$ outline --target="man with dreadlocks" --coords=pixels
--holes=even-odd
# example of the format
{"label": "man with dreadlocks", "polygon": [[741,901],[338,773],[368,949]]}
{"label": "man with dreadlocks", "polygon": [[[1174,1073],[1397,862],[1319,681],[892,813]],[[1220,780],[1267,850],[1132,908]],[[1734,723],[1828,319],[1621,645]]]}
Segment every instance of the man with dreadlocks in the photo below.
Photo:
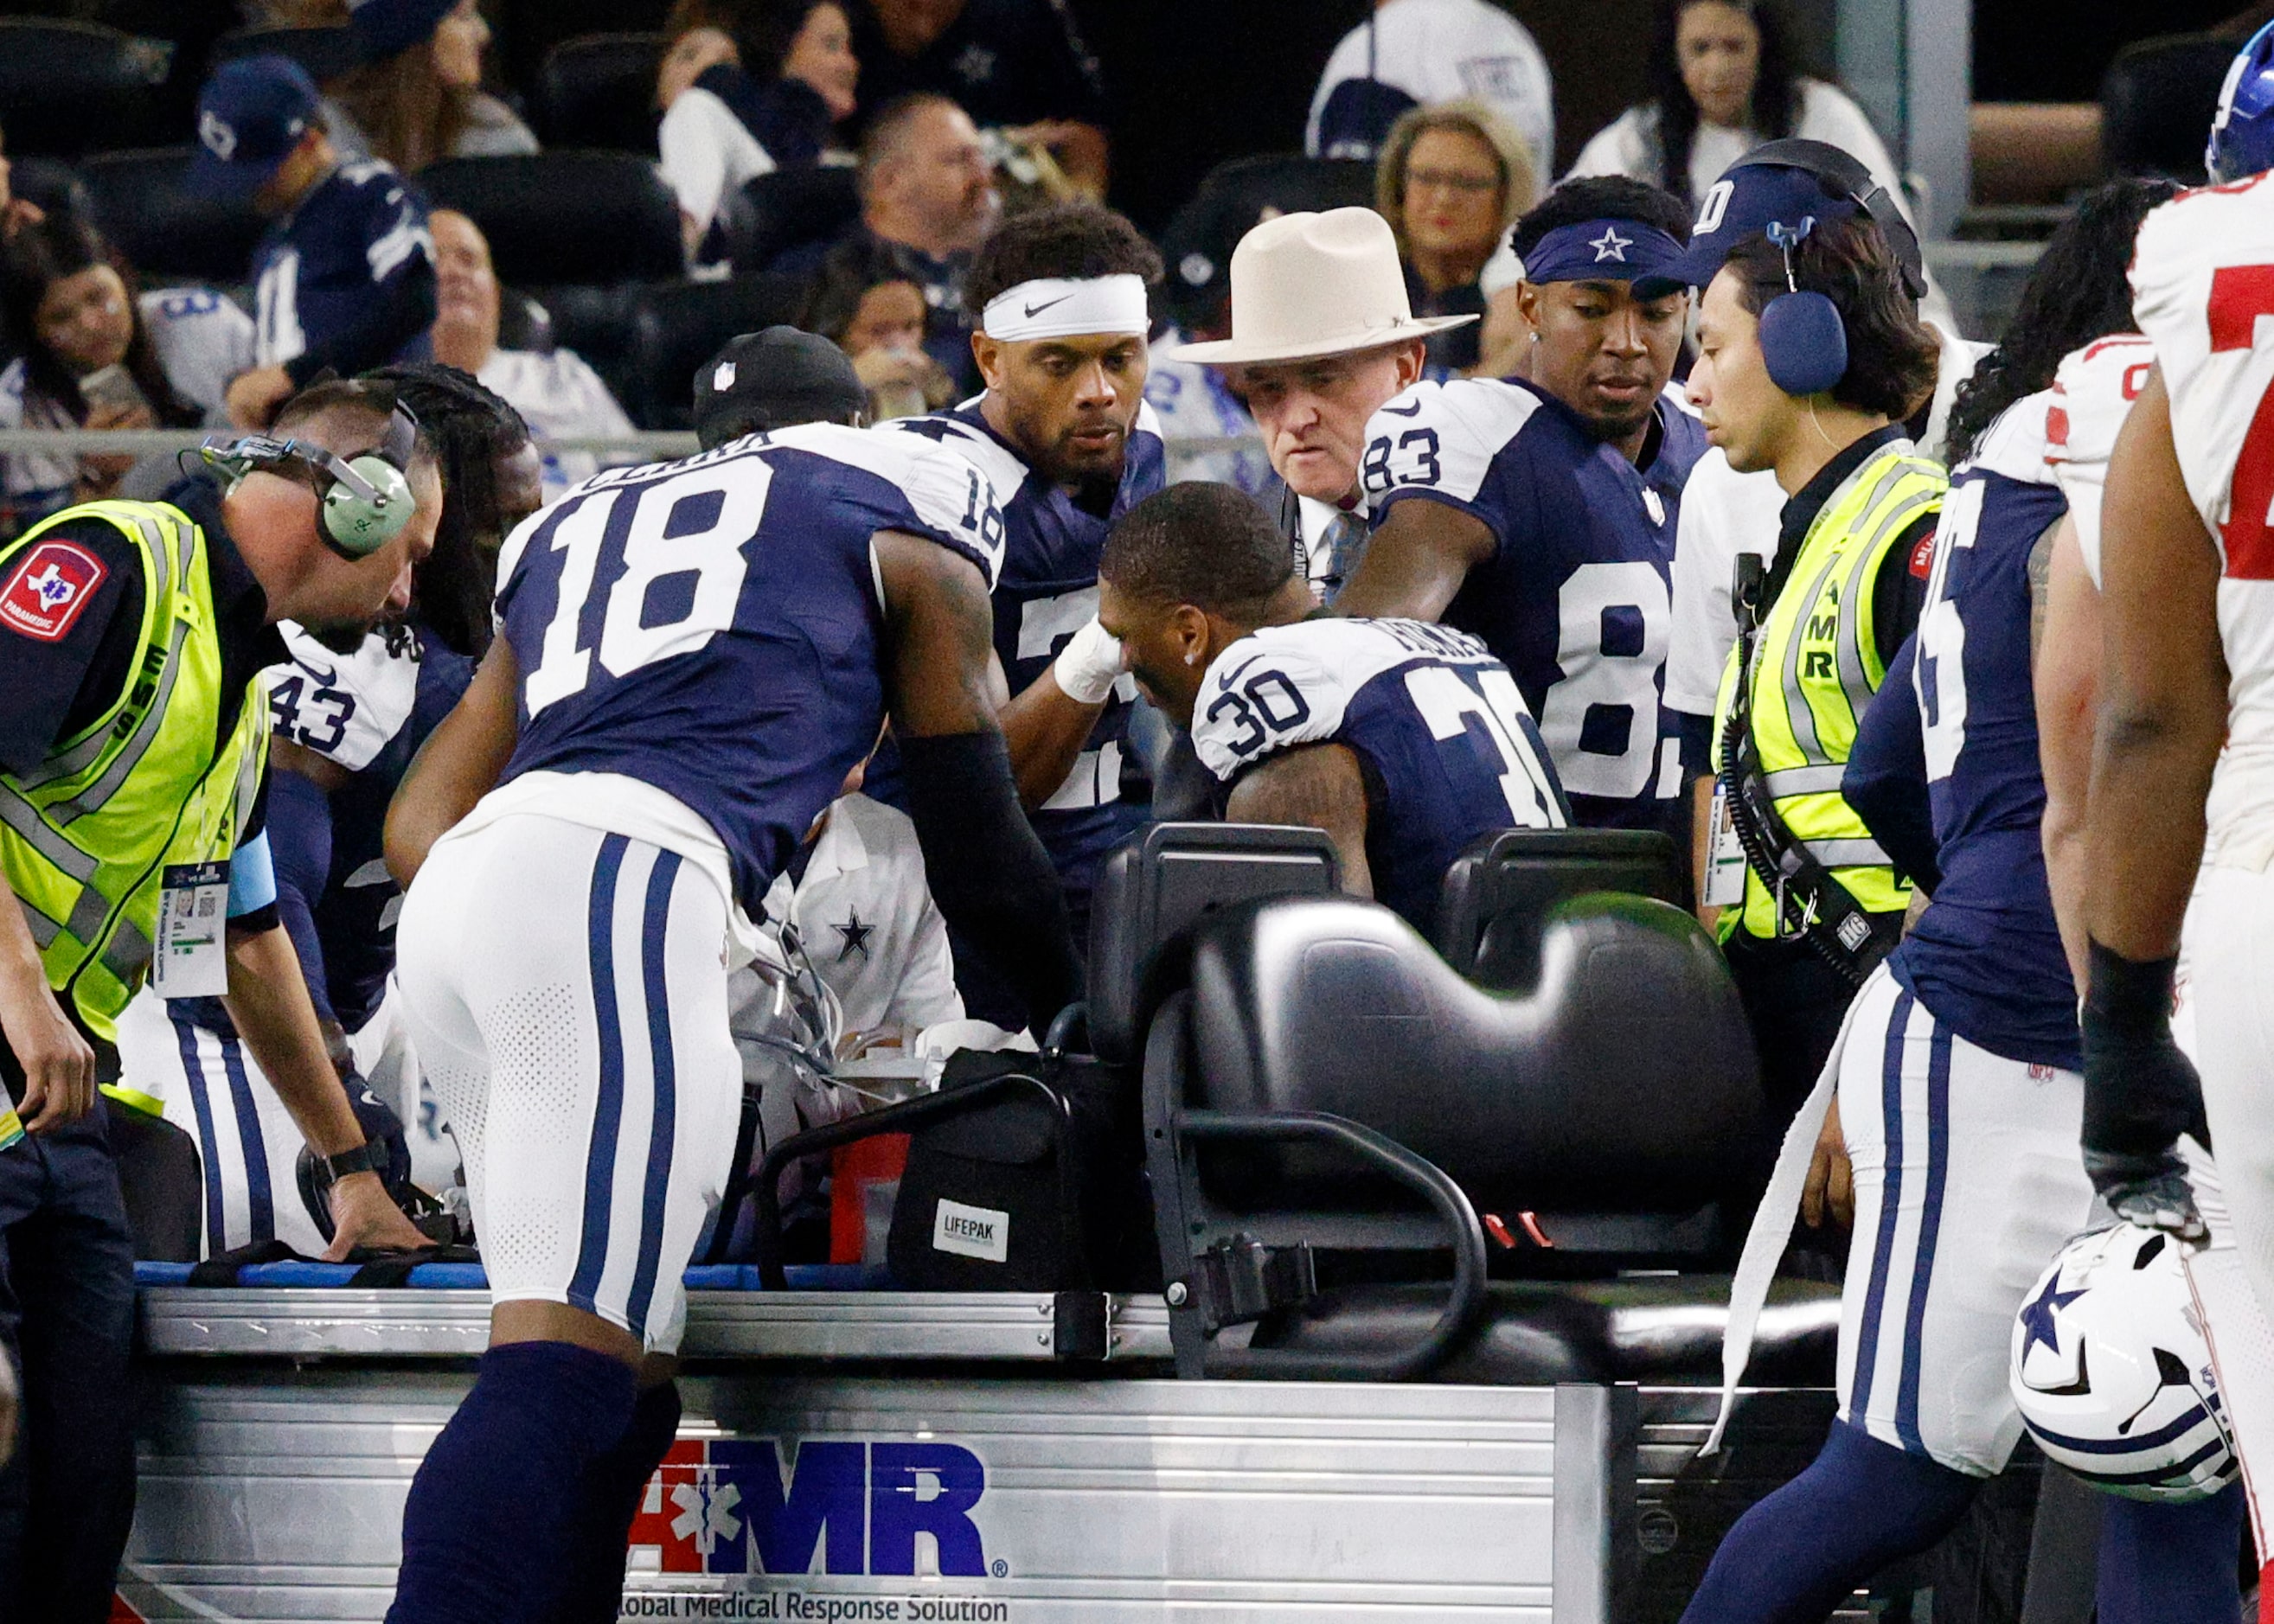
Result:
{"label": "man with dreadlocks", "polygon": [[[489,599],[502,536],[539,504],[539,467],[526,427],[514,408],[459,369],[429,363],[391,367],[372,375],[392,385],[437,447],[445,498],[433,553],[417,568],[412,607],[403,621],[321,635],[284,621],[281,628],[292,658],[265,672],[273,718],[268,825],[276,868],[279,912],[298,953],[318,1015],[371,1139],[396,1147],[388,1182],[400,1195],[414,1175],[401,1124],[416,1117],[418,1078],[389,995],[399,892],[381,862],[382,823],[395,788],[425,737],[463,695],[490,636]],[[313,1256],[328,1240],[328,1211],[297,1136],[215,1000],[161,1000],[147,989],[120,1020],[119,1042],[130,1102],[160,1112],[198,1138],[205,1171],[204,1250],[207,1255],[277,1239]],[[418,1183],[449,1183],[453,1167],[416,1167]]]}

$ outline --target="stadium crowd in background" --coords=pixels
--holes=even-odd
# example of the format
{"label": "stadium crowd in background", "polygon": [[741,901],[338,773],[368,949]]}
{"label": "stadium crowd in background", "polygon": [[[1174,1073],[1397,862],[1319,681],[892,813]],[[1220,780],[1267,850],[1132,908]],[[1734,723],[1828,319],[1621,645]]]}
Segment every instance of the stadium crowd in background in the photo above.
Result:
{"label": "stadium crowd in background", "polygon": [[[413,1242],[362,1175],[440,1235],[493,1199],[408,1054],[388,868],[455,872],[515,816],[540,821],[578,874],[611,889],[627,843],[676,921],[647,974],[706,976],[723,940],[758,955],[702,1004],[755,1079],[785,1004],[810,997],[825,1048],[1043,1041],[1109,854],[1151,821],[1220,818],[1322,830],[1344,886],[1428,929],[1448,863],[1503,828],[1645,831],[1680,854],[1677,891],[1714,934],[1759,1058],[1767,1109],[1742,1177],[1764,1290],[1799,1211],[1803,1272],[1845,1279],[1841,1417],[1820,1459],[1740,1524],[1688,1615],[1700,1624],[1818,1615],[1893,1559],[1942,1540],[2005,1468],[2021,1417],[1983,1402],[2022,1285],[2104,1201],[2180,1234],[2195,1212],[2167,1145],[2072,1154],[2097,1116],[2072,1017],[2088,966],[2127,985],[2077,896],[2091,678],[2038,663],[2048,594],[2097,642],[2098,497],[2063,357],[2124,339],[2127,244],[2169,190],[2136,183],[2094,195],[2056,241],[2011,331],[1963,334],[1930,281],[1915,199],[1857,103],[1803,71],[1781,0],[1662,0],[1648,45],[1651,93],[1555,166],[1554,82],[1547,56],[1489,0],[1380,0],[1322,64],[1306,125],[1276,174],[1218,172],[1154,240],[1107,205],[1111,64],[1087,47],[1062,0],[676,0],[636,84],[680,275],[637,289],[547,291],[565,322],[615,301],[633,337],[588,355],[498,265],[531,264],[457,163],[541,151],[486,56],[478,0],[276,0],[260,19],[302,45],[218,59],[198,96],[184,186],[267,222],[243,265],[211,284],[149,287],[65,186],[65,207],[12,199],[0,158],[0,430],[230,429],[265,437],[209,450],[196,477],[168,454],[0,451],[0,790],[48,837],[0,828],[16,894],[36,908],[76,813],[36,793],[109,756],[88,753],[132,659],[163,660],[107,578],[164,575],[151,523],[202,537],[193,555],[220,623],[152,770],[253,763],[229,815],[205,807],[198,861],[250,851],[273,876],[232,898],[227,1007],[137,995],[140,966],[73,1003],[52,961],[74,918],[0,931],[0,1054],[34,1085],[22,1100],[56,1183],[28,1193],[0,1176],[0,1239],[60,1205],[94,1214],[79,1299],[27,1300],[23,1313],[91,1315],[78,1373],[1,1314],[36,1446],[12,1471],[87,1493],[90,1530],[39,1578],[64,1624],[88,1611],[126,1529],[114,1421],[77,1480],[56,1445],[123,1358],[119,1176],[99,1109],[75,1128],[97,1076],[202,1143],[199,1248]],[[405,1620],[447,1617],[478,1507],[508,1479],[583,1543],[568,1583],[602,1598],[619,1501],[676,1422],[669,1380],[623,1387],[620,1365],[673,1347],[689,1214],[663,1145],[638,1306],[534,1288],[483,1382],[418,1475]],[[2118,1590],[2143,1572],[2199,1624],[2238,1600],[2216,1560],[2236,1544],[2239,1492],[2180,1518],[2112,1515],[2103,1624],[2156,1616]],[[606,525],[677,475],[554,444],[692,424],[711,467],[757,484]],[[715,668],[707,723],[653,668],[773,614],[835,663]],[[635,552],[769,515],[764,592],[719,591]],[[752,811],[697,734],[796,734],[795,803]],[[431,1012],[491,966],[425,891]],[[805,329],[728,331],[693,342],[665,312],[710,288]],[[360,552],[333,526],[389,468],[418,516]],[[48,1514],[14,1517],[0,1492],[0,1605]],[[2002,1238],[1934,1275],[1938,1228],[1975,1217]],[[591,1450],[546,1387],[578,1389],[621,1445]],[[572,816],[571,774],[611,774],[606,805]],[[858,1109],[802,1096],[767,1131]],[[2038,1086],[2068,1087],[2060,1111],[2035,1111]]]}

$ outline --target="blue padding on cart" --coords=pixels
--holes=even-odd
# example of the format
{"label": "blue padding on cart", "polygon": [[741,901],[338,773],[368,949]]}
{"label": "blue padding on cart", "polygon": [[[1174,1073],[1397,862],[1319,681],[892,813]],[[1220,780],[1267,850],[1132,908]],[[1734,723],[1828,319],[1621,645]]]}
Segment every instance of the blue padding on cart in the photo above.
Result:
{"label": "blue padding on cart", "polygon": [[314,1262],[285,1261],[269,1264],[250,1265],[238,1271],[237,1284],[240,1289],[335,1289],[346,1287],[358,1270],[353,1265]]}
{"label": "blue padding on cart", "polygon": [[439,1263],[420,1265],[411,1270],[405,1283],[412,1288],[457,1289],[487,1289],[488,1283],[485,1268],[479,1263]]}
{"label": "blue padding on cart", "polygon": [[139,1260],[134,1265],[135,1284],[141,1288],[185,1285],[193,1265],[186,1263]]}

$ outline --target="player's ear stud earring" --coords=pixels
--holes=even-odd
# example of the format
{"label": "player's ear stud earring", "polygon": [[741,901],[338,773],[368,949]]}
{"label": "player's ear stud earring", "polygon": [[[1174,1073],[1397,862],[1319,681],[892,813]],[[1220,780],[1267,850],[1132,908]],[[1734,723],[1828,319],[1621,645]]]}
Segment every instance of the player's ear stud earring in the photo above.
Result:
{"label": "player's ear stud earring", "polygon": [[1197,655],[1196,651],[1187,650],[1184,657],[1184,662],[1188,665],[1197,663]]}

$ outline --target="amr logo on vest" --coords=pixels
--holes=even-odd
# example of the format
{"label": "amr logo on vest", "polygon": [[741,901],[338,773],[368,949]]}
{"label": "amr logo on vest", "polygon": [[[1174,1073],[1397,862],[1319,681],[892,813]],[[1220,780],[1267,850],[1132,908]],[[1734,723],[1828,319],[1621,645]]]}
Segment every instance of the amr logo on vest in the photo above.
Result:
{"label": "amr logo on vest", "polygon": [[822,1572],[833,1575],[915,1575],[919,1533],[931,1537],[942,1577],[979,1577],[989,1572],[982,1536],[971,1515],[986,1491],[983,1462],[969,1449],[945,1443],[806,1440],[789,1449],[772,1440],[681,1440],[667,1453],[631,1524],[630,1545],[659,1547],[664,1573],[809,1575],[820,1557]]}
{"label": "amr logo on vest", "polygon": [[1802,640],[1800,672],[1803,680],[1837,681],[1836,656],[1840,619],[1839,582],[1827,583],[1817,605],[1812,607]]}

